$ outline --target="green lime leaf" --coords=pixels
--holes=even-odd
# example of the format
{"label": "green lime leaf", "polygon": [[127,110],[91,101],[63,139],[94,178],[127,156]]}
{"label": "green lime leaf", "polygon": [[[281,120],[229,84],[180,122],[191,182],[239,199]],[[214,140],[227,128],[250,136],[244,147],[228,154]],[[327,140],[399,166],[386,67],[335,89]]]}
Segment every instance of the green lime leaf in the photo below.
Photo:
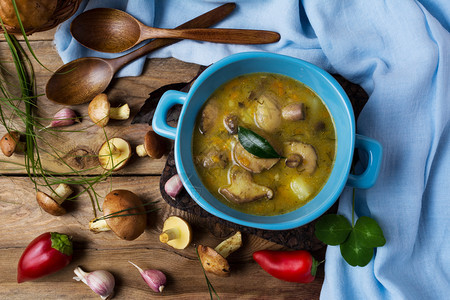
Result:
{"label": "green lime leaf", "polygon": [[376,221],[370,217],[362,216],[357,221],[354,227],[354,231],[358,241],[362,246],[367,247],[380,247],[385,245],[386,241],[383,234],[382,230]]}
{"label": "green lime leaf", "polygon": [[331,245],[338,245],[343,243],[347,238],[352,229],[351,225],[347,218],[341,215],[330,214],[322,216],[316,223],[315,228],[315,234],[317,238],[326,244]]}
{"label": "green lime leaf", "polygon": [[356,235],[354,230],[352,230],[348,238],[344,243],[340,245],[341,254],[348,264],[352,266],[360,266],[362,267],[367,265],[371,260],[373,256],[373,248],[367,247],[362,246]]}
{"label": "green lime leaf", "polygon": [[238,137],[239,141],[246,151],[260,158],[282,158],[274,149],[267,140],[249,129],[239,126],[238,129]]}

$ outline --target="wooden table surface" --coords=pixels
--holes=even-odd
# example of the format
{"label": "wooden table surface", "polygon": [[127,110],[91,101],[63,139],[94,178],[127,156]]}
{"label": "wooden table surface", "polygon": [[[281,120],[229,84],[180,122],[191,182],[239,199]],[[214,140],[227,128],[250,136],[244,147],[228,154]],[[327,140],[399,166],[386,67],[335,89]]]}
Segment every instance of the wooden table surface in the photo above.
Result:
{"label": "wooden table surface", "polygon": [[[149,214],[150,220],[145,232],[134,241],[122,241],[111,232],[94,234],[88,230],[88,223],[94,216],[91,200],[86,193],[67,204],[68,214],[58,217],[51,216],[40,209],[36,203],[34,186],[23,170],[15,165],[1,161],[23,163],[23,156],[17,155],[7,158],[0,153],[0,218],[0,299],[99,299],[85,284],[72,280],[74,267],[81,266],[87,271],[103,269],[110,271],[116,277],[115,299],[139,299],[164,297],[170,299],[209,299],[209,293],[201,267],[196,255],[194,245],[199,244],[214,246],[231,234],[232,230],[219,224],[206,226],[207,220],[173,208],[162,199],[159,188],[159,180],[167,157],[157,160],[134,157],[126,167],[95,187],[96,192],[103,198],[111,189],[129,189],[148,201],[159,200],[157,206],[159,210]],[[288,283],[271,277],[252,260],[252,252],[262,249],[285,249],[281,246],[252,235],[243,235],[243,247],[229,257],[232,270],[230,278],[222,278],[212,275],[208,276],[221,299],[318,299],[323,280],[323,266],[320,266],[316,280],[308,284]],[[172,59],[147,59],[143,76],[114,79],[106,92],[113,104],[129,103],[132,117],[127,121],[111,121],[105,129],[107,137],[121,137],[129,141],[133,149],[141,142],[149,126],[145,124],[131,125],[131,120],[148,97],[148,93],[165,84],[189,81],[197,72],[200,66]],[[33,238],[49,230],[72,235],[74,243],[74,256],[69,266],[59,272],[34,281],[17,284],[16,279],[17,263],[23,251]],[[42,136],[64,154],[69,165],[78,171],[98,166],[95,156],[105,137],[105,132],[91,122],[87,115],[87,104],[71,107],[84,117],[82,123],[70,128],[81,132],[60,133],[56,135],[42,132]],[[193,242],[186,250],[176,250],[160,242],[158,237],[162,229],[163,221],[170,215],[181,215],[192,225],[194,234]],[[31,46],[42,64],[50,70],[56,70],[62,63],[52,42],[55,30],[30,35]],[[167,286],[160,295],[151,291],[128,261],[132,261],[142,267],[162,270],[168,277]],[[44,95],[38,98],[38,116],[50,118],[63,107],[49,101]],[[52,73],[33,61],[39,94],[44,94],[45,85]],[[69,168],[44,152],[41,159],[49,170],[63,172]],[[2,37],[0,41],[0,56],[3,61],[11,57],[6,43]],[[324,249],[313,253],[317,259],[322,260],[324,256]],[[99,174],[100,170],[96,167],[89,175]],[[0,137],[6,132],[2,125]],[[16,120],[15,126],[21,127],[20,122]]]}

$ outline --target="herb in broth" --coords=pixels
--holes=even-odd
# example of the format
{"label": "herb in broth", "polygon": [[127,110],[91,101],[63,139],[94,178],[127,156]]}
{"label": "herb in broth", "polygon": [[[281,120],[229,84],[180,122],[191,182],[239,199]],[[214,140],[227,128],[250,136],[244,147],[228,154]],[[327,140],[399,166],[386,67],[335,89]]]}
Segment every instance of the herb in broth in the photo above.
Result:
{"label": "herb in broth", "polygon": [[[237,77],[224,84],[215,91],[205,103],[197,118],[193,139],[193,153],[197,171],[205,187],[217,198],[230,207],[246,213],[258,215],[277,215],[287,213],[304,205],[319,192],[327,180],[333,167],[336,149],[336,136],[334,124],[330,114],[323,102],[313,91],[300,82],[284,75],[265,73],[254,73]],[[248,152],[248,148],[239,141],[238,128],[246,129],[272,147],[277,156],[258,157]]]}

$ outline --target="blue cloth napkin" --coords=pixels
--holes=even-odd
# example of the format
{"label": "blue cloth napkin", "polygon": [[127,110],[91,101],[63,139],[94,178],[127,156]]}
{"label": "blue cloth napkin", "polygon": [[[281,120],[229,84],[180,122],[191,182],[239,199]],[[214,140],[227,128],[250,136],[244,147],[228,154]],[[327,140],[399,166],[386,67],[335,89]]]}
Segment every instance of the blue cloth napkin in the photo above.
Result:
{"label": "blue cloth napkin", "polygon": [[[384,146],[384,159],[376,186],[367,190],[358,190],[356,196],[356,216],[370,216],[378,221],[384,232],[387,242],[385,246],[376,249],[374,259],[365,267],[351,267],[343,259],[337,246],[329,246],[326,253],[325,278],[321,294],[322,299],[446,299],[450,293],[450,123],[450,0],[398,0],[394,1],[328,0],[305,0],[300,2],[291,0],[242,0],[233,14],[215,27],[267,29],[280,32],[282,39],[277,44],[252,46],[215,44],[202,42],[183,41],[153,53],[149,57],[175,57],[181,60],[207,65],[233,53],[252,50],[281,53],[309,61],[333,73],[339,73],[349,80],[362,86],[370,97],[357,122],[358,133],[374,138]],[[100,6],[120,8],[129,12],[148,25],[171,28],[215,7],[223,1],[186,1],[182,0],[148,1],[133,0],[125,1],[92,0],[82,4],[80,11]],[[64,63],[82,56],[111,56],[85,49],[72,39],[68,30],[70,19],[59,28],[54,39]],[[351,219],[351,189],[345,189],[340,199],[339,212]],[[123,69],[119,76],[140,75],[144,60],[139,60]]]}

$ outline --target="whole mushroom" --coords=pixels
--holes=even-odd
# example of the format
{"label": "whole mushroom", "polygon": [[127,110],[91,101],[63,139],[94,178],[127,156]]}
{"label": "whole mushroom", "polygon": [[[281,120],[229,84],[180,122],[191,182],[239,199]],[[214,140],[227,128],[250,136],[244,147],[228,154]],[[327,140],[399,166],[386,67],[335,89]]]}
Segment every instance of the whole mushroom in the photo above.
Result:
{"label": "whole mushroom", "polygon": [[64,183],[60,183],[58,187],[54,189],[50,195],[40,191],[36,192],[36,199],[39,205],[43,210],[52,215],[56,216],[60,216],[66,214],[66,209],[60,205],[73,193],[73,191],[70,186]]}
{"label": "whole mushroom", "polygon": [[147,219],[146,211],[142,201],[139,196],[128,190],[114,190],[107,194],[102,207],[104,215],[103,217],[95,218],[89,222],[89,226],[90,230],[96,233],[112,230],[119,238],[126,240],[133,240],[140,236],[144,231],[146,227]]}
{"label": "whole mushroom", "polygon": [[20,140],[20,133],[16,131],[9,131],[11,132],[7,133],[1,138],[0,143],[0,147],[2,152],[5,156],[10,157],[13,153],[18,152],[23,152],[25,149],[25,143],[21,141]]}
{"label": "whole mushroom", "polygon": [[161,242],[166,244],[176,249],[185,249],[190,243],[192,239],[192,231],[190,225],[185,220],[180,217],[176,216],[172,216],[167,218],[163,226],[163,231],[160,235],[159,238]]}
{"label": "whole mushroom", "polygon": [[158,159],[162,157],[166,153],[168,149],[168,141],[166,138],[162,137],[157,134],[151,129],[146,134],[144,138],[144,144],[138,145],[136,148],[136,152],[139,157],[144,157],[148,155],[149,156],[154,159]]}
{"label": "whole mushroom", "polygon": [[88,114],[91,119],[94,123],[100,127],[104,127],[109,123],[109,119],[124,120],[128,119],[130,114],[130,109],[127,103],[123,105],[115,108],[110,106],[107,95],[102,93],[95,97],[90,103],[88,107]]}
{"label": "whole mushroom", "polygon": [[119,170],[125,166],[131,156],[132,152],[130,144],[125,140],[121,138],[112,138],[104,143],[101,147],[98,154],[99,161],[101,166],[106,170],[110,170],[115,171]]}
{"label": "whole mushroom", "polygon": [[211,247],[199,245],[197,249],[202,265],[205,271],[212,273],[218,276],[225,277],[230,276],[230,267],[228,262],[226,258],[232,253],[238,249],[242,246],[242,239],[241,232],[237,231],[234,235],[220,243],[218,246],[213,249]]}

